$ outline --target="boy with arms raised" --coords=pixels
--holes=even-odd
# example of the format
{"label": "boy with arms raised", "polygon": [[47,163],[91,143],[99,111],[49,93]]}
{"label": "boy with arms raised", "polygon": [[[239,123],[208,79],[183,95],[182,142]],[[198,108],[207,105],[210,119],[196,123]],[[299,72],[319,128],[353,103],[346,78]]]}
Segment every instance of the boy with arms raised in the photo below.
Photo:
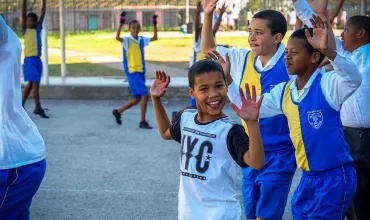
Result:
{"label": "boy with arms raised", "polygon": [[[244,90],[243,85],[247,82],[252,85],[256,85],[257,96],[269,92],[277,84],[288,81],[289,77],[286,71],[283,60],[285,47],[281,42],[285,35],[287,30],[287,24],[285,18],[280,12],[271,10],[260,11],[254,15],[248,28],[249,32],[248,41],[252,50],[242,49],[229,49],[221,47],[217,47],[211,34],[210,24],[211,15],[218,1],[216,0],[206,0],[204,5],[205,17],[204,25],[202,35],[203,39],[202,44],[202,52],[208,52],[208,56],[216,59],[220,56],[230,58],[231,64],[231,73],[227,78],[229,89],[228,95],[231,101],[240,107],[239,91],[239,87]],[[261,219],[282,219],[292,180],[296,167],[294,152],[294,148],[290,140],[288,127],[286,119],[284,115],[278,115],[273,117],[259,120],[265,153],[265,165],[263,170],[255,170],[251,167],[243,169],[243,179],[242,188],[246,218],[250,219],[260,218]],[[246,125],[245,130],[248,132]]]}
{"label": "boy with arms raised", "polygon": [[241,94],[242,105],[240,109],[232,104],[234,110],[245,122],[250,132],[248,138],[242,126],[236,124],[222,112],[227,98],[227,85],[221,65],[211,60],[203,60],[194,64],[190,69],[188,74],[190,87],[189,93],[197,101],[197,109],[184,110],[181,116],[175,123],[171,125],[160,98],[164,95],[171,78],[163,72],[157,71],[156,78],[150,90],[155,114],[160,134],[163,139],[169,140],[173,139],[181,144],[180,157],[180,166],[179,213],[179,219],[198,219],[211,220],[240,219],[241,211],[240,204],[236,197],[236,178],[239,172],[239,166],[245,167],[250,166],[256,169],[262,169],[264,162],[264,153],[258,125],[259,108],[262,100],[255,102],[256,95],[255,86],[252,87],[252,98],[247,84],[246,87],[247,97]]}

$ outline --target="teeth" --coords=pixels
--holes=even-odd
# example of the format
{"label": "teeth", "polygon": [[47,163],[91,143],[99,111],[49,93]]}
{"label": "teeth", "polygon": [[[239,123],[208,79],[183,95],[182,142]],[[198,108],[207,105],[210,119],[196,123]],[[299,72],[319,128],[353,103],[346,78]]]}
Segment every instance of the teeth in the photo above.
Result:
{"label": "teeth", "polygon": [[209,104],[213,105],[221,103],[219,102],[221,101],[217,101],[213,102],[209,103]]}

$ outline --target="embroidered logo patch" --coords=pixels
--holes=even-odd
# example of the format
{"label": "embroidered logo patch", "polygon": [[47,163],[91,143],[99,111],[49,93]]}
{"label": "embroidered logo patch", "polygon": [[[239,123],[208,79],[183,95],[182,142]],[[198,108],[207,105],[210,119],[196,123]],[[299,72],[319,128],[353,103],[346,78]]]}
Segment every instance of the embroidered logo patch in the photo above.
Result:
{"label": "embroidered logo patch", "polygon": [[315,110],[307,112],[308,116],[308,120],[310,124],[314,129],[318,130],[321,126],[323,122],[323,116],[321,110]]}

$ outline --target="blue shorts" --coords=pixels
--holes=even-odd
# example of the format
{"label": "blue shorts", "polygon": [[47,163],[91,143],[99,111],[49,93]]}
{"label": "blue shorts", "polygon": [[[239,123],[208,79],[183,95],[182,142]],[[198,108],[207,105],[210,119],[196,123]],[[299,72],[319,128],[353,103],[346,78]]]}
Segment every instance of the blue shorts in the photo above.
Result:
{"label": "blue shorts", "polygon": [[336,220],[344,219],[353,198],[356,188],[356,173],[351,163],[343,166],[326,171],[313,172],[306,172],[304,171],[300,182],[295,192],[291,201],[292,214],[295,220],[319,219]]}
{"label": "blue shorts", "polygon": [[281,220],[284,212],[293,177],[296,170],[296,163],[295,156],[293,151],[285,151],[271,152],[269,151],[265,153],[265,164],[263,170],[255,170],[249,167],[243,169],[242,191],[244,203],[245,212],[247,219],[260,218],[272,220]]}
{"label": "blue shorts", "polygon": [[25,57],[24,60],[23,68],[24,80],[25,82],[29,81],[30,82],[35,82],[39,83],[41,81],[41,77],[43,69],[43,65],[41,60],[40,57],[34,56],[32,57]]}
{"label": "blue shorts", "polygon": [[30,212],[29,211],[33,197],[37,191],[41,183],[45,173],[46,167],[46,159],[42,160],[42,161],[27,165],[16,168],[4,170],[0,170],[0,214],[0,220],[12,220],[17,219],[28,220]]}
{"label": "blue shorts", "polygon": [[137,98],[140,100],[143,95],[148,95],[148,90],[145,84],[145,74],[143,73],[136,72],[134,73],[130,73],[126,74],[128,80],[132,98]]}

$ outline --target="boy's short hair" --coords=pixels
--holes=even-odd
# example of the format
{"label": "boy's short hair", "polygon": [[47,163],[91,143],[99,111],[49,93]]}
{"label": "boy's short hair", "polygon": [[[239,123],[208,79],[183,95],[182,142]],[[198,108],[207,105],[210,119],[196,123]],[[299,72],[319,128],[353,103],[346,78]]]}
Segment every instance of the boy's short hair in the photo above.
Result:
{"label": "boy's short hair", "polygon": [[303,39],[305,41],[304,46],[309,53],[312,54],[319,51],[320,55],[319,62],[318,60],[317,66],[319,66],[325,57],[321,52],[311,46],[311,44],[309,43],[305,34],[305,30],[307,29],[312,37],[313,35],[313,28],[302,28],[303,29],[299,29],[295,31],[294,31],[290,37],[293,38]]}
{"label": "boy's short hair", "polygon": [[222,74],[224,80],[226,83],[226,80],[222,66],[218,63],[212,60],[206,59],[197,62],[191,66],[190,70],[189,68],[188,76],[189,84],[191,88],[194,88],[194,85],[195,77],[202,74],[212,72],[220,72],[220,74]]}
{"label": "boy's short hair", "polygon": [[130,28],[132,24],[137,23],[141,24],[140,23],[138,20],[131,20],[129,23],[129,28]]}
{"label": "boy's short hair", "polygon": [[360,16],[356,15],[358,16],[353,16],[349,18],[348,22],[352,25],[356,27],[358,29],[364,29],[366,33],[366,35],[368,39],[369,42],[370,40],[370,17],[364,16]]}
{"label": "boy's short hair", "polygon": [[265,20],[267,21],[267,26],[270,30],[272,35],[274,35],[280,33],[282,34],[282,37],[283,39],[287,31],[287,22],[285,18],[280,12],[273,10],[264,10],[257,13],[253,16],[253,18]]}
{"label": "boy's short hair", "polygon": [[26,16],[32,18],[36,23],[38,21],[38,17],[37,14],[36,14],[32,12],[31,13],[27,13],[29,14]]}

